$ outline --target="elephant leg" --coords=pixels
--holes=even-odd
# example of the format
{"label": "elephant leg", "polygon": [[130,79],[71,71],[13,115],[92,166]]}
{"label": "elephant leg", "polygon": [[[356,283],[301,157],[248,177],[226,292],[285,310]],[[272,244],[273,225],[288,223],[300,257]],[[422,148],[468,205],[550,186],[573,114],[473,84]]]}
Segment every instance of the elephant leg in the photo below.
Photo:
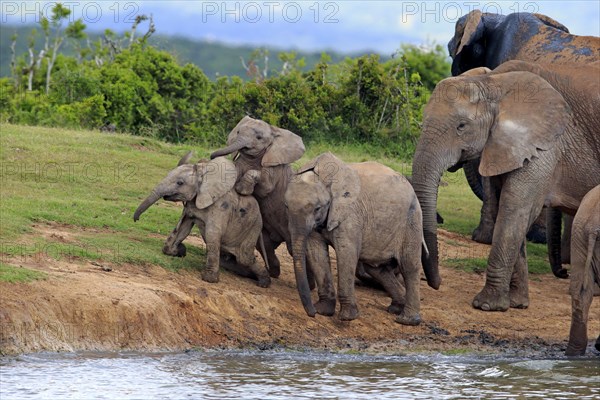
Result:
{"label": "elephant leg", "polygon": [[[421,267],[420,256],[416,257],[417,252],[406,251],[401,255],[400,269],[403,280],[406,293],[404,308],[400,314],[395,321],[403,325],[414,326],[421,324],[420,307],[420,277]],[[420,241],[411,248],[422,246]],[[415,237],[419,237],[417,234]]]}
{"label": "elephant leg", "polygon": [[511,308],[519,308],[523,309],[527,308],[529,304],[528,285],[528,271],[526,249],[526,241],[523,241],[520,247],[518,256],[513,271],[510,284],[509,295]]}
{"label": "elephant leg", "polygon": [[549,260],[552,271],[555,276],[559,278],[565,279],[569,277],[568,271],[562,267],[561,257],[562,247],[559,243],[561,242],[561,235],[562,213],[558,208],[547,208],[547,244]]}
{"label": "elephant leg", "polygon": [[336,250],[338,278],[338,297],[340,304],[340,309],[339,316],[340,320],[347,321],[353,320],[357,318],[359,314],[354,291],[354,285],[355,271],[358,261],[358,257],[360,250],[356,241],[345,237],[334,237],[334,247]]}
{"label": "elephant leg", "polygon": [[404,308],[405,302],[405,295],[406,293],[404,287],[400,283],[392,269],[388,265],[383,265],[378,267],[374,267],[363,263],[358,264],[362,264],[366,271],[375,281],[379,283],[390,296],[392,299],[390,306],[386,310],[393,314],[401,314]]}
{"label": "elephant leg", "polygon": [[[510,287],[511,277],[519,257],[523,257],[522,263],[526,264],[526,254],[520,254],[520,250],[525,239],[529,226],[541,211],[550,180],[552,169],[547,166],[552,164],[539,157],[540,165],[529,168],[524,167],[510,173],[501,187],[498,215],[493,234],[493,241],[486,271],[486,283],[481,292],[476,295],[473,301],[473,307],[486,311],[506,311],[510,305]],[[518,265],[519,270],[525,267]],[[526,294],[521,290],[522,295]]]}
{"label": "elephant leg", "polygon": [[562,236],[561,245],[561,264],[571,264],[571,233],[573,220],[573,216],[564,213],[564,228]]}
{"label": "elephant leg", "polygon": [[269,269],[269,275],[274,278],[278,278],[280,275],[280,262],[278,258],[275,253],[276,245],[270,237],[270,235],[264,229],[261,233],[263,240],[266,254],[263,254],[259,243],[257,243],[256,248],[261,254],[266,263],[268,261]]}
{"label": "elephant leg", "polygon": [[207,259],[205,268],[202,272],[202,280],[212,283],[217,283],[219,279],[220,247],[221,243],[221,232],[215,225],[207,223],[204,237],[206,245]]}
{"label": "elephant leg", "polygon": [[257,281],[257,285],[260,287],[266,288],[270,286],[271,280],[267,268],[259,264],[254,254],[254,245],[251,243],[247,243],[249,244],[244,245],[239,248],[239,252],[236,257],[240,264],[251,271],[256,277]]}
{"label": "elephant leg", "polygon": [[569,356],[584,355],[586,350],[588,338],[587,331],[587,323],[589,316],[589,312],[593,297],[595,284],[595,279],[600,278],[600,242],[597,237],[593,240],[582,233],[576,242],[572,244],[572,264],[570,284],[570,291],[572,302],[572,314],[568,346],[565,354]]}
{"label": "elephant leg", "polygon": [[472,235],[472,239],[477,242],[487,244],[492,244],[494,227],[498,211],[498,201],[500,190],[493,178],[482,177],[482,183],[484,195],[479,226],[474,231]]}
{"label": "elephant leg", "polygon": [[170,234],[166,240],[162,250],[165,255],[180,257],[186,257],[186,248],[182,241],[189,236],[194,224],[194,219],[186,216],[184,211],[177,225]]}
{"label": "elephant leg", "polygon": [[330,316],[335,314],[336,300],[330,262],[328,244],[318,235],[313,232],[309,236],[307,243],[306,261],[313,273],[313,280],[316,281],[316,285],[319,299],[314,305],[316,312],[321,315]]}

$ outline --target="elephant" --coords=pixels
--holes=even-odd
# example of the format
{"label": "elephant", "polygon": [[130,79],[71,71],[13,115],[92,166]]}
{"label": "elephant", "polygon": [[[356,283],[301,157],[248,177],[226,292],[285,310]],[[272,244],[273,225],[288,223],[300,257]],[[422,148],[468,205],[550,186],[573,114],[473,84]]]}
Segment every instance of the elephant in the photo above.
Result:
{"label": "elephant", "polygon": [[235,153],[234,160],[238,173],[239,179],[235,187],[238,192],[246,195],[253,194],[259,204],[263,221],[263,236],[271,277],[278,277],[280,273],[280,263],[275,254],[275,249],[283,242],[289,245],[290,235],[288,229],[287,216],[284,205],[284,195],[289,181],[294,173],[290,164],[298,160],[304,154],[305,148],[301,137],[290,131],[269,124],[261,120],[246,116],[239,121],[228,137],[228,146],[212,153],[211,158],[223,156]]}
{"label": "elephant", "polygon": [[259,239],[263,225],[258,203],[253,196],[243,196],[237,193],[234,188],[237,178],[236,166],[230,161],[222,156],[211,161],[202,161],[196,164],[181,164],[173,170],[154,188],[149,196],[139,205],[134,214],[134,221],[138,220],[141,214],[162,197],[168,201],[181,201],[185,204],[182,218],[167,240],[163,251],[167,254],[180,253],[183,240],[188,236],[194,224],[198,226],[206,245],[207,256],[206,267],[202,273],[202,280],[212,283],[219,282],[219,264],[221,251],[234,255],[238,264],[247,270],[251,271],[258,281],[258,286],[266,288],[270,285],[269,271],[258,263],[254,254],[254,249]]}
{"label": "elephant", "polygon": [[[600,184],[586,194],[583,199],[573,221],[572,230],[571,251],[572,261],[570,291],[572,302],[572,311],[570,332],[566,355],[571,356],[584,355],[586,350],[588,337],[587,332],[587,322],[595,285],[600,285]],[[600,352],[600,335],[595,342],[596,349]]]}
{"label": "elephant", "polygon": [[473,69],[460,76],[445,79],[438,84],[424,110],[422,131],[413,160],[413,185],[423,211],[424,236],[430,255],[423,260],[424,268],[435,278],[433,286],[440,286],[435,211],[439,181],[444,170],[455,171],[466,162],[480,157],[479,173],[490,178],[491,183],[501,188],[491,250],[488,260],[485,286],[473,301],[473,307],[488,311],[506,311],[509,307],[524,308],[529,305],[525,237],[527,230],[544,206],[558,208],[573,215],[585,193],[600,182],[600,99],[600,66],[592,65],[581,67],[541,65],[518,61],[508,61],[492,71],[484,67]]}
{"label": "elephant", "polygon": [[456,76],[473,68],[486,67],[492,69],[509,60],[519,60],[547,64],[574,64],[579,65],[591,63],[600,59],[600,38],[592,36],[580,36],[571,34],[565,26],[545,15],[528,13],[514,13],[506,15],[483,13],[479,10],[474,10],[459,19],[456,23],[454,36],[448,43],[449,56],[453,59],[451,69],[452,75]]}
{"label": "elephant", "polygon": [[[475,10],[457,20],[454,37],[448,43],[449,54],[452,59],[452,75],[457,76],[475,67],[487,67],[492,69],[509,60],[518,60],[548,64],[584,65],[600,60],[600,37],[571,35],[566,27],[553,19],[542,14],[516,13],[507,15],[491,14]],[[566,216],[564,234],[561,243],[561,216],[559,210],[548,210],[546,216],[541,214],[528,233],[528,239],[540,243],[547,242],[550,262],[554,275],[560,278],[567,278],[568,274],[561,264],[569,262],[569,248],[571,216]],[[491,244],[493,231],[497,213],[498,188],[490,186],[489,179],[481,177],[478,172],[479,160],[475,159],[464,164],[464,170],[468,181],[475,194],[483,201],[482,213],[480,223],[473,233],[472,238],[478,242]],[[547,224],[547,232],[543,229]]]}
{"label": "elephant", "polygon": [[[328,244],[335,249],[337,258],[339,313],[339,320],[349,321],[358,318],[358,309],[354,293],[354,281],[357,265],[360,261],[367,273],[381,283],[392,298],[392,303],[388,311],[398,307],[400,312],[395,321],[407,325],[417,325],[421,322],[419,289],[423,240],[421,209],[415,193],[406,178],[387,167],[375,162],[346,164],[331,153],[324,153],[300,168],[286,190],[285,199],[291,236],[295,277],[301,301],[307,314],[312,317],[317,313],[328,316],[335,314],[336,300],[328,251]],[[306,275],[306,263],[311,264],[316,279],[319,299],[316,305],[312,303]],[[394,270],[397,266],[405,284],[405,297],[401,294]]]}

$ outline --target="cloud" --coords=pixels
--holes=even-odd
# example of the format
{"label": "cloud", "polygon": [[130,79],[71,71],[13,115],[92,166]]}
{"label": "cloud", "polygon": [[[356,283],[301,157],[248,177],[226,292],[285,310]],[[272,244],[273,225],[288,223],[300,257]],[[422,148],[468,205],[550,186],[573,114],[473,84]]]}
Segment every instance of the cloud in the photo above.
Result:
{"label": "cloud", "polygon": [[[452,37],[456,20],[474,8],[507,14],[517,11],[524,12],[538,12],[549,16],[564,24],[575,34],[600,36],[600,4],[596,1],[572,1],[567,4],[557,1],[361,1],[315,1],[290,1],[268,0],[245,1],[74,1],[74,18],[83,17],[90,30],[101,30],[109,28],[123,31],[131,26],[132,16],[139,13],[153,14],[158,33],[171,34],[238,44],[263,45],[310,50],[334,49],[346,52],[360,51],[368,49],[391,55],[403,42],[417,44],[435,42],[444,44]],[[3,23],[35,23],[35,8],[46,9],[51,2],[38,2],[2,1],[0,12]],[[101,11],[101,18],[90,20],[98,7]],[[24,20],[23,9],[30,10]]]}

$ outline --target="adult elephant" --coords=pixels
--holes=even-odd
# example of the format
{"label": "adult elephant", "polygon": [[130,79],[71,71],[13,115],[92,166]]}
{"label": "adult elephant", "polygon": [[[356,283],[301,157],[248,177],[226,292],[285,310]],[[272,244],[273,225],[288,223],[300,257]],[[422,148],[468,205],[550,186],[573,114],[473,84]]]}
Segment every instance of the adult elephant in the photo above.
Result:
{"label": "adult elephant", "polygon": [[425,270],[438,271],[437,228],[435,217],[438,185],[444,170],[456,171],[466,161],[481,158],[479,172],[501,188],[492,246],[488,261],[485,286],[473,301],[473,307],[488,311],[506,310],[510,307],[524,308],[528,306],[527,268],[525,238],[527,230],[544,206],[557,207],[573,215],[585,193],[600,182],[600,73],[599,66],[573,67],[545,66],[519,61],[509,61],[491,72],[485,68],[474,69],[458,77],[448,78],[438,84],[425,108],[422,132],[413,161],[413,185],[423,209],[424,233],[430,256],[423,260]]}
{"label": "adult elephant", "polygon": [[[583,65],[600,60],[600,41],[599,37],[572,35],[564,25],[542,14],[516,13],[507,15],[491,14],[475,10],[457,20],[454,36],[448,44],[449,54],[452,58],[452,75],[459,75],[472,68],[481,67],[495,68],[503,62],[511,60],[519,60],[542,63]],[[546,217],[541,214],[528,233],[528,239],[539,243],[547,240],[551,267],[557,277],[566,278],[568,274],[561,264],[569,260],[570,247],[569,243],[571,216],[565,217],[565,234],[562,241],[562,246],[559,246],[561,231],[561,215],[559,210],[548,210],[547,232],[543,230]],[[491,187],[488,179],[482,179],[478,172],[479,158],[465,163],[464,172],[473,191],[483,202],[480,224],[473,233],[473,239],[482,243],[491,243],[494,226],[498,210],[497,205],[499,191],[497,187]]]}

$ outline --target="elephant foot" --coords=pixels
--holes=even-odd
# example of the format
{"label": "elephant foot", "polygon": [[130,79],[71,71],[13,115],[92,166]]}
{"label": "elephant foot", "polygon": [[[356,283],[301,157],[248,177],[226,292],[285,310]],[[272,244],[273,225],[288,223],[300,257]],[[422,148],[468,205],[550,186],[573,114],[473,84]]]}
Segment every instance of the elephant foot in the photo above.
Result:
{"label": "elephant foot", "polygon": [[525,296],[518,294],[513,294],[511,291],[510,298],[510,308],[523,309],[524,309],[528,308],[529,300],[527,296]]}
{"label": "elephant foot", "polygon": [[599,351],[600,351],[600,334],[596,340],[595,345],[594,345],[596,350]]}
{"label": "elephant foot", "polygon": [[218,271],[214,271],[204,270],[201,275],[203,281],[211,283],[218,283],[219,281],[219,276]]}
{"label": "elephant foot", "polygon": [[493,233],[493,225],[492,227],[488,227],[480,224],[473,232],[472,236],[472,240],[473,240],[479,243],[486,244],[490,244],[492,243]]}
{"label": "elephant foot", "polygon": [[421,322],[421,318],[419,313],[417,313],[411,316],[402,313],[396,317],[395,321],[403,325],[412,326],[416,326],[420,324]]}
{"label": "elephant foot", "polygon": [[564,268],[562,268],[562,266],[552,270],[555,277],[562,279],[567,279],[569,276],[568,270]]}
{"label": "elephant foot", "polygon": [[396,315],[400,315],[404,309],[404,305],[401,303],[394,301],[392,301],[390,305],[390,306],[387,307],[387,312]]}
{"label": "elephant foot", "polygon": [[317,313],[321,315],[328,316],[333,316],[335,312],[336,300],[335,298],[331,299],[321,299],[314,305]]}
{"label": "elephant foot", "polygon": [[261,287],[262,288],[267,288],[270,286],[271,282],[271,280],[269,276],[267,275],[263,276],[260,276],[258,279],[257,286]]}
{"label": "elephant foot", "polygon": [[580,344],[579,346],[573,345],[569,342],[569,343],[565,352],[565,355],[570,357],[575,356],[581,356],[585,355],[587,343],[582,346]]}
{"label": "elephant foot", "polygon": [[485,311],[505,311],[509,309],[510,303],[508,293],[504,294],[501,293],[497,290],[490,287],[486,285],[481,292],[476,295],[472,303],[473,307]]}
{"label": "elephant foot", "polygon": [[278,278],[279,277],[281,272],[279,260],[275,259],[276,262],[273,262],[269,261],[269,273],[270,277],[274,278]]}
{"label": "elephant foot", "polygon": [[187,252],[186,247],[183,243],[179,243],[176,248],[172,248],[174,247],[165,244],[162,250],[163,254],[175,257],[185,257]]}
{"label": "elephant foot", "polygon": [[349,321],[353,320],[357,318],[359,314],[358,311],[356,304],[346,304],[341,306],[339,314],[339,319],[343,321]]}

